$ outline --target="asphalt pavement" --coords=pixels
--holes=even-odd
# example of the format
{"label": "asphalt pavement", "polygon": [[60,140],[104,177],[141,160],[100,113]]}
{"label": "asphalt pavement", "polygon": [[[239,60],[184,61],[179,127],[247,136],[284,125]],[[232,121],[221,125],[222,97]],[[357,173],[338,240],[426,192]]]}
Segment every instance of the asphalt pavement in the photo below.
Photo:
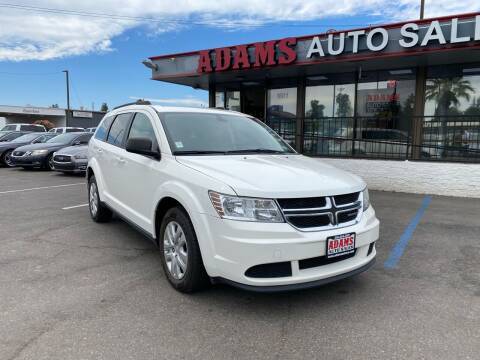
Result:
{"label": "asphalt pavement", "polygon": [[[256,294],[219,284],[194,295],[181,294],[171,288],[162,271],[159,252],[149,240],[118,218],[107,224],[96,224],[89,218],[85,181],[82,176],[69,176],[39,170],[0,169],[0,359],[257,359],[480,359],[480,199],[470,199],[433,196],[425,208],[425,195],[418,195],[371,191],[371,199],[381,223],[381,237],[377,244],[377,263],[372,269],[360,275],[312,290],[279,294]],[[394,266],[388,261],[401,244]]]}

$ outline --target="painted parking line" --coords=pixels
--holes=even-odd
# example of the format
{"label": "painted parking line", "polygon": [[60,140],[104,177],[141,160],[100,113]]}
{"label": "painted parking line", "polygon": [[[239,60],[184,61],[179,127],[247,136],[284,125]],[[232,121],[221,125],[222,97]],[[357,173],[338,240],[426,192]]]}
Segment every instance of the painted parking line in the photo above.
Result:
{"label": "painted parking line", "polygon": [[388,269],[395,268],[397,264],[404,252],[417,226],[421,220],[432,199],[431,196],[425,196],[419,209],[406,228],[404,232],[391,251],[389,257],[384,263],[384,267]]}
{"label": "painted parking line", "polygon": [[71,206],[65,207],[61,209],[63,210],[67,210],[79,208],[84,207],[86,207],[90,205],[87,203],[84,204],[82,204]]}
{"label": "painted parking line", "polygon": [[0,191],[0,194],[7,194],[12,193],[25,192],[38,190],[42,190],[56,188],[68,187],[82,185],[86,185],[85,181],[81,183],[77,183],[60,185],[48,186],[31,188],[14,190],[4,191]]}
{"label": "painted parking line", "polygon": [[62,210],[68,210],[78,208],[85,207],[89,205],[88,203],[84,204],[83,204],[71,206],[62,208]]}

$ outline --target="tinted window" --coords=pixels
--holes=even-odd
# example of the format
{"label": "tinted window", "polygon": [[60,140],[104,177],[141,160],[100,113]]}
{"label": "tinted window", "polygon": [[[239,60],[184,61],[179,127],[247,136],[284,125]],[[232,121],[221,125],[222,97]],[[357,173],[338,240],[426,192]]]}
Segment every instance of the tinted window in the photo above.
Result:
{"label": "tinted window", "polygon": [[34,140],[39,137],[39,134],[31,133],[19,137],[12,141],[12,142],[16,143],[20,143],[25,142],[25,143],[30,142]]}
{"label": "tinted window", "polygon": [[125,136],[131,115],[131,114],[127,113],[125,114],[121,114],[116,117],[111,127],[107,138],[107,142],[111,144],[119,147],[123,145],[123,141]]}
{"label": "tinted window", "polygon": [[84,132],[85,130],[81,128],[67,128],[66,131],[67,133],[72,132]]}
{"label": "tinted window", "polygon": [[34,143],[44,143],[55,136],[57,136],[54,134],[50,134],[46,135],[43,135],[35,139]]}
{"label": "tinted window", "polygon": [[24,135],[24,133],[18,133],[14,132],[16,133],[10,133],[6,135],[1,138],[2,142],[12,141],[13,140],[19,137]]}
{"label": "tinted window", "polygon": [[3,131],[9,130],[12,131],[16,130],[16,125],[7,125],[3,127],[2,130]]}
{"label": "tinted window", "polygon": [[25,131],[42,132],[45,130],[42,127],[34,125],[22,125],[21,128],[21,130]]}
{"label": "tinted window", "polygon": [[79,142],[78,141],[82,144],[88,144],[89,141],[92,136],[92,134],[84,134],[75,139],[75,142]]}
{"label": "tinted window", "polygon": [[95,138],[98,140],[105,141],[108,133],[109,128],[114,118],[113,116],[108,116],[110,117],[105,117],[99,126],[95,134]]}
{"label": "tinted window", "polygon": [[62,134],[55,137],[47,141],[48,143],[52,143],[67,144],[71,142],[74,139],[78,137],[78,134],[74,133],[65,133],[67,134]]}
{"label": "tinted window", "polygon": [[156,150],[158,147],[155,134],[149,118],[145,115],[141,113],[137,113],[133,121],[128,138],[149,138],[152,142],[152,151]]}

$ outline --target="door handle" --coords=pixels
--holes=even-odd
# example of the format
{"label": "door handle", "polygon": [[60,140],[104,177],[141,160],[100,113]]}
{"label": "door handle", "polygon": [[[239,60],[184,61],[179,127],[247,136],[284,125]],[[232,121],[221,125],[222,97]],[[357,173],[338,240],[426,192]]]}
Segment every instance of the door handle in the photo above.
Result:
{"label": "door handle", "polygon": [[104,151],[100,148],[95,148],[95,149],[98,153],[102,153]]}
{"label": "door handle", "polygon": [[124,158],[118,157],[117,156],[117,161],[122,164],[126,163],[126,160]]}

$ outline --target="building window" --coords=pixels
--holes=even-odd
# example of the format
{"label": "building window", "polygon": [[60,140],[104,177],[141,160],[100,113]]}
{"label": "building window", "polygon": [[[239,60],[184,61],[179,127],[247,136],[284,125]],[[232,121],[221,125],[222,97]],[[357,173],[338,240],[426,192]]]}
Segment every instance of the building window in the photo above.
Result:
{"label": "building window", "polygon": [[[311,155],[327,155],[335,151],[334,143],[332,140],[336,137],[352,133],[354,107],[355,99],[355,84],[351,83],[343,84],[327,84],[306,86],[305,101],[304,146],[304,151]],[[323,83],[335,81],[333,77],[329,79],[325,77]]]}
{"label": "building window", "polygon": [[274,130],[285,140],[292,146],[295,146],[296,125],[297,115],[297,87],[290,87],[292,88],[270,89],[268,90],[267,99],[267,110],[266,123]]}
{"label": "building window", "polygon": [[415,71],[411,69],[398,69],[368,73],[358,82],[357,96],[356,119],[354,129],[354,134],[355,141],[350,145],[353,155],[377,158],[398,159],[404,159],[410,157],[412,151],[411,132],[413,120],[415,97]]}
{"label": "building window", "polygon": [[241,91],[227,91],[226,93],[226,97],[225,108],[229,110],[236,111],[240,112],[241,111],[240,92]]}
{"label": "building window", "polygon": [[480,64],[475,65],[432,67],[428,69],[425,96],[425,115],[422,128],[422,150],[421,154],[422,158],[466,161],[471,160],[480,161]]}
{"label": "building window", "polygon": [[325,76],[313,76],[307,79],[305,99],[304,150],[308,155],[339,156],[351,156],[377,158],[390,158],[394,159],[405,158],[411,153],[411,131],[415,99],[415,72],[412,68],[398,70],[363,72],[359,80],[355,74],[329,74]]}

